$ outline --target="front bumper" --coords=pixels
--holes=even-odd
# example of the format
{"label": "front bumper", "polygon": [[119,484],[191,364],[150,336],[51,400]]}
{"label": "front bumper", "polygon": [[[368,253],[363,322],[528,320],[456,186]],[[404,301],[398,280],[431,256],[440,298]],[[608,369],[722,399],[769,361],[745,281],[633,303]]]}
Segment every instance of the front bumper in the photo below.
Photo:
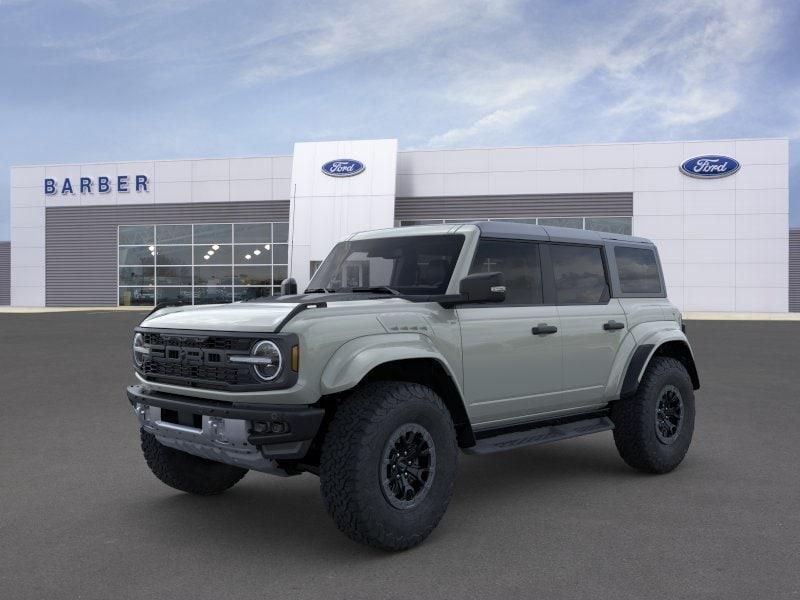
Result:
{"label": "front bumper", "polygon": [[143,429],[155,436],[161,444],[205,458],[250,469],[277,474],[286,474],[277,464],[277,460],[301,459],[305,455],[323,420],[324,410],[315,406],[273,405],[211,401],[154,391],[141,384],[127,387],[127,394]]}

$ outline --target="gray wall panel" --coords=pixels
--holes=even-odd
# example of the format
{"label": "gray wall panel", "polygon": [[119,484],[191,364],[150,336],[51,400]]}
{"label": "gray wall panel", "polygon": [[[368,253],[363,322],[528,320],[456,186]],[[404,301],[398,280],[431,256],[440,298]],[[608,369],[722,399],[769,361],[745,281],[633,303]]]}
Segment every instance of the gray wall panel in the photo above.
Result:
{"label": "gray wall panel", "polygon": [[10,242],[0,242],[0,306],[6,306],[10,305]]}
{"label": "gray wall panel", "polygon": [[117,226],[128,224],[229,223],[259,221],[289,221],[289,201],[270,201],[265,202],[215,203],[58,207],[47,207],[46,213],[46,306],[117,306],[117,294]]}
{"label": "gray wall panel", "polygon": [[790,229],[789,234],[789,312],[800,312],[800,228],[795,229]]}
{"label": "gray wall panel", "polygon": [[633,196],[629,193],[611,193],[607,194],[574,194],[473,197],[457,197],[397,198],[395,204],[395,220],[407,220],[441,218],[448,219],[472,219],[495,218],[531,217],[606,216],[631,216],[633,212]]}

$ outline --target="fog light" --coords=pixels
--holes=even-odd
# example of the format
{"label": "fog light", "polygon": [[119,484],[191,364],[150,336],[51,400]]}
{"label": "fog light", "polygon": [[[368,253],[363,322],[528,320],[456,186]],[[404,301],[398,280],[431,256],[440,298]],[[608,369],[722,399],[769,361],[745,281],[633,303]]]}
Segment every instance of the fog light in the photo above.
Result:
{"label": "fog light", "polygon": [[269,433],[278,434],[287,433],[290,431],[290,427],[289,423],[280,421],[268,421],[264,422],[255,422],[253,425],[253,431],[257,433]]}
{"label": "fog light", "polygon": [[288,423],[277,421],[271,422],[271,433],[285,433],[289,431],[289,427]]}

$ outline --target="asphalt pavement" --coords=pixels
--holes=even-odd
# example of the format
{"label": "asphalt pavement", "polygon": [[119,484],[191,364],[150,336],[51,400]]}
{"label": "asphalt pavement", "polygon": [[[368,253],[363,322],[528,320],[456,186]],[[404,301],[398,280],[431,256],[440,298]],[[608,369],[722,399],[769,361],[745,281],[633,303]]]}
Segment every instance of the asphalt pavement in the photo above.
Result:
{"label": "asphalt pavement", "polygon": [[397,555],[357,545],[340,534],[323,510],[317,478],[310,474],[284,479],[251,473],[228,493],[208,498],[191,497],[164,486],[148,470],[140,452],[136,421],[123,392],[132,379],[130,339],[141,313],[99,312],[0,316],[0,599],[254,598],[543,598],[675,599],[720,598],[800,598],[800,322],[688,322],[701,377],[694,442],[683,464],[672,475],[648,476],[630,470],[617,455],[610,432],[501,454],[461,457],[454,498],[443,521],[422,546]]}

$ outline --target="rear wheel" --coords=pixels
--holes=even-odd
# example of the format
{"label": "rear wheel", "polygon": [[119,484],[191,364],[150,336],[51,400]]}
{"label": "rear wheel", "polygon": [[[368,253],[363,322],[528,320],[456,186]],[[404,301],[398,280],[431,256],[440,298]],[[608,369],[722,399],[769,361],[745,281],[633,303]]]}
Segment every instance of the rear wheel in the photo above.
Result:
{"label": "rear wheel", "polygon": [[340,530],[356,541],[388,550],[403,550],[417,545],[427,537],[442,518],[451,497],[458,455],[455,431],[448,411],[437,394],[426,386],[405,382],[372,382],[356,390],[340,405],[331,423],[322,449],[320,471],[321,492],[327,510]]}
{"label": "rear wheel", "polygon": [[218,494],[230,488],[247,474],[247,469],[240,468],[195,456],[160,444],[154,435],[141,429],[141,446],[147,463],[151,471],[164,483],[178,490],[197,495],[211,495]]}
{"label": "rear wheel", "polygon": [[665,473],[673,470],[679,465],[688,450],[693,435],[695,411],[694,395],[691,380],[683,364],[674,358],[656,356],[652,359],[644,375],[634,398],[615,402],[610,415],[615,425],[614,438],[617,449],[625,462],[632,467],[649,473]]}

